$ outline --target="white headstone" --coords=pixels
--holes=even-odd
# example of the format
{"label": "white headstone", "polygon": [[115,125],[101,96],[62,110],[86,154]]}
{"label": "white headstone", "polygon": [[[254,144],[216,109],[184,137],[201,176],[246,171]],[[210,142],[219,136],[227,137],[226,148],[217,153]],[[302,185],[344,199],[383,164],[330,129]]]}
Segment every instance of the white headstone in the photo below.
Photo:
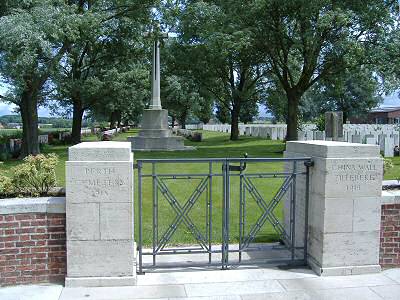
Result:
{"label": "white headstone", "polygon": [[394,139],[389,137],[387,138],[385,138],[384,147],[384,157],[393,157],[394,155],[394,148],[395,146]]}

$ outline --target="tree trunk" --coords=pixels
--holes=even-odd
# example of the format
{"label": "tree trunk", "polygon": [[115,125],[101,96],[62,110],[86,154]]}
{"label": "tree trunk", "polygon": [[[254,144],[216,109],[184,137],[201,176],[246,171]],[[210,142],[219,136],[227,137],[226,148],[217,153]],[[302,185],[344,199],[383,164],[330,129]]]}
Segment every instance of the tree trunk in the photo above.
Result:
{"label": "tree trunk", "polygon": [[172,122],[171,128],[174,128],[175,123],[176,119],[174,115],[171,116]]}
{"label": "tree trunk", "polygon": [[240,106],[238,105],[233,105],[233,109],[231,113],[231,131],[230,140],[238,140],[239,138],[239,127],[238,129],[239,122]]}
{"label": "tree trunk", "polygon": [[22,141],[21,152],[20,157],[23,158],[29,155],[36,155],[40,153],[38,138],[38,124],[37,97],[32,90],[27,90],[22,93],[21,98],[21,102],[19,106],[23,125],[23,136]]}
{"label": "tree trunk", "polygon": [[117,119],[116,112],[117,111],[112,111],[110,115],[110,129],[114,129],[115,127],[115,123]]}
{"label": "tree trunk", "polygon": [[81,141],[81,136],[82,120],[84,112],[84,110],[80,101],[77,100],[73,102],[73,116],[72,131],[71,138],[72,144],[79,144]]}
{"label": "tree trunk", "polygon": [[286,138],[287,141],[293,141],[298,140],[298,123],[299,107],[299,103],[301,96],[300,96],[296,93],[292,91],[291,91],[287,93],[288,103],[287,129],[287,133]]}
{"label": "tree trunk", "polygon": [[347,110],[344,109],[342,110],[343,114],[343,122],[345,125],[348,119],[348,115],[349,115]]}
{"label": "tree trunk", "polygon": [[121,111],[118,110],[117,113],[117,128],[120,128],[121,126],[121,122],[122,116]]}
{"label": "tree trunk", "polygon": [[188,116],[189,110],[189,108],[186,108],[182,113],[178,115],[178,119],[182,129],[186,129],[186,121]]}
{"label": "tree trunk", "polygon": [[179,117],[179,122],[181,126],[181,129],[186,129],[186,117],[184,116],[180,118]]}

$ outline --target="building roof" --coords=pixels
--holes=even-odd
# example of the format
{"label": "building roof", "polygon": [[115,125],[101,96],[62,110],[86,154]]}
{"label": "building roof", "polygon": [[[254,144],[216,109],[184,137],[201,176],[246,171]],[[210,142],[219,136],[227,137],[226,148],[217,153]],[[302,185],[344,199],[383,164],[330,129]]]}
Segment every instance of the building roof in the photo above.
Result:
{"label": "building roof", "polygon": [[380,107],[372,109],[371,110],[370,112],[374,113],[381,112],[391,112],[400,110],[400,106],[383,106],[385,107]]}

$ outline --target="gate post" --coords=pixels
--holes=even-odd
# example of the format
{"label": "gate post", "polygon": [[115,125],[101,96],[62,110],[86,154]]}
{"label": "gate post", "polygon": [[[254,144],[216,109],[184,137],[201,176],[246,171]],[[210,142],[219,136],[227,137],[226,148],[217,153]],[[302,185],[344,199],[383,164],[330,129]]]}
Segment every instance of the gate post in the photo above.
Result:
{"label": "gate post", "polygon": [[[286,147],[285,157],[312,157],[314,164],[310,169],[310,189],[308,211],[308,240],[307,251],[308,263],[317,274],[326,276],[333,275],[348,275],[379,272],[380,212],[380,206],[382,187],[383,162],[379,152],[379,146],[327,141],[301,141],[297,142],[287,142]],[[304,237],[305,201],[305,180],[301,184],[298,180],[296,192],[299,209],[296,209],[296,246],[302,246]],[[286,202],[285,209],[285,218],[287,227],[287,206]],[[301,170],[305,170],[304,165]]]}
{"label": "gate post", "polygon": [[69,148],[69,160],[66,164],[66,217],[67,239],[67,275],[65,285],[69,287],[86,286],[112,286],[131,285],[135,284],[135,261],[133,219],[133,158],[130,142],[84,142]]}

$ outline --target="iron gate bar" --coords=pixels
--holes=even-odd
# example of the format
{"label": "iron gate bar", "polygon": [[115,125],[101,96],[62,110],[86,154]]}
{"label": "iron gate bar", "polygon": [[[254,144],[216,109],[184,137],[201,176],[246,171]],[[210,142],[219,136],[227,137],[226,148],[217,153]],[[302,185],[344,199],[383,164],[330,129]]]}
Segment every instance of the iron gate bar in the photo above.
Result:
{"label": "iron gate bar", "polygon": [[309,208],[309,179],[310,167],[314,165],[314,162],[310,160],[304,163],[306,167],[306,186],[305,205],[305,216],[304,225],[305,223],[304,238],[303,244],[304,250],[304,261],[307,262],[308,241],[308,222],[309,214],[308,216]]}
{"label": "iron gate bar", "polygon": [[[250,177],[259,178],[285,178],[285,177],[293,175],[295,173],[289,172],[282,172],[280,173],[248,173],[244,174],[243,172],[243,175],[248,178]],[[240,177],[240,174],[230,174],[230,177]],[[298,172],[297,175],[306,175],[306,172]]]}
{"label": "iron gate bar", "polygon": [[153,264],[155,267],[156,263],[156,250],[158,246],[158,184],[156,174],[155,163],[152,163],[152,176],[153,186],[152,184],[153,192]]}
{"label": "iron gate bar", "polygon": [[223,270],[228,268],[229,250],[228,246],[229,242],[229,222],[228,224],[229,218],[229,191],[228,189],[229,185],[228,180],[229,176],[228,172],[229,172],[227,160],[225,160],[222,165],[223,177],[223,195],[222,218],[222,242],[221,249],[222,253],[221,258],[221,264]]}
{"label": "iron gate bar", "polygon": [[[222,254],[221,263],[223,269],[227,269],[229,265],[235,265],[235,263],[229,263],[229,253],[239,253],[239,265],[242,258],[242,252],[259,251],[260,247],[249,246],[267,220],[277,233],[286,240],[286,246],[291,252],[291,261],[295,259],[295,250],[303,248],[304,258],[296,261],[305,263],[307,256],[307,230],[305,230],[304,243],[303,247],[295,247],[295,219],[291,214],[290,237],[276,216],[272,213],[290,187],[292,193],[296,187],[294,183],[298,175],[306,175],[306,191],[305,206],[309,206],[309,167],[313,165],[310,157],[296,158],[231,158],[169,159],[139,159],[134,167],[138,169],[139,217],[139,237],[138,246],[139,260],[138,273],[143,275],[143,255],[153,255],[154,266],[156,255],[209,253],[208,265],[216,265],[211,261],[213,252]],[[155,224],[157,228],[154,232],[153,249],[151,253],[143,252],[143,179],[147,177],[153,177],[153,199],[153,216],[157,217]],[[213,207],[212,194],[212,177],[222,177],[223,181],[222,243],[220,250],[213,248],[212,243],[212,211]],[[239,250],[229,248],[230,240],[230,176],[240,176],[240,200],[239,207],[240,211],[239,222]],[[297,172],[296,168],[290,172],[265,172],[244,174],[244,164],[259,162],[293,162],[293,166],[298,162],[303,162],[306,167],[306,172]],[[159,189],[176,213],[175,219],[176,223],[171,232],[171,225],[158,242],[158,189]],[[164,180],[197,179],[201,181],[183,207],[168,188]],[[157,174],[155,165],[159,163],[208,163],[210,172],[180,174],[162,173]],[[170,240],[178,226],[183,223],[186,225],[201,247],[192,248],[163,248],[169,243],[165,239],[167,232]],[[251,178],[286,178],[280,189],[272,199],[267,203],[252,182]],[[206,232],[204,237],[187,214],[205,191],[208,191],[206,195]],[[246,190],[250,193],[260,208],[264,209],[264,213],[250,231],[248,236],[245,235],[246,221]],[[223,169],[221,173],[213,173],[213,162],[222,165]],[[152,164],[153,168],[150,174],[143,171],[143,164]],[[271,262],[283,262],[287,259],[264,259],[262,263]],[[308,228],[308,213],[306,208],[305,221],[305,228]],[[295,192],[293,194],[294,200],[291,196],[291,205],[296,206]],[[233,162],[240,163],[240,166],[230,166]],[[239,174],[230,172],[240,171]],[[278,246],[273,246],[274,250]],[[246,265],[251,263],[246,261]]]}
{"label": "iron gate bar", "polygon": [[[210,176],[210,175],[214,177],[219,177],[223,176],[222,174],[218,173],[211,174],[207,173],[186,174],[176,174],[164,173],[160,173],[162,174],[158,174],[158,176],[166,177],[170,177],[172,179],[186,179],[201,178]],[[149,178],[153,176],[154,175],[148,174],[143,174],[142,177],[145,178]]]}
{"label": "iron gate bar", "polygon": [[[209,177],[208,183],[209,181],[209,185],[208,192],[209,190],[208,199],[208,214],[206,217],[206,222],[208,222],[208,231],[209,251],[209,264],[211,264],[212,258],[212,210],[212,179],[213,175],[212,166],[212,162],[209,162]],[[206,229],[207,231],[207,226]]]}
{"label": "iron gate bar", "polygon": [[[246,220],[244,217],[246,212],[245,199],[245,195],[243,187],[243,175],[244,169],[240,167],[239,179],[240,177],[239,186],[239,264],[242,260],[242,249],[243,237],[245,230],[245,224]],[[242,163],[241,161],[241,165],[242,167]]]}
{"label": "iron gate bar", "polygon": [[157,183],[161,186],[160,190],[164,196],[174,210],[177,215],[167,230],[163,235],[160,241],[159,240],[160,245],[155,249],[154,256],[160,249],[164,249],[167,244],[168,243],[182,221],[183,221],[188,228],[192,233],[202,247],[208,251],[205,239],[187,214],[191,209],[204,191],[207,185],[208,178],[202,180],[199,184],[195,189],[183,207],[180,204],[165,184],[164,182],[157,178]]}
{"label": "iron gate bar", "polygon": [[138,159],[137,162],[148,163],[200,163],[217,162],[221,163],[228,162],[267,162],[284,162],[297,161],[301,162],[312,161],[311,157],[300,157],[296,158],[186,158],[164,159]]}
{"label": "iron gate bar", "polygon": [[138,274],[144,274],[143,269],[142,253],[143,247],[143,239],[142,234],[143,230],[142,225],[143,220],[142,209],[142,162],[138,161],[137,163],[138,175],[138,203],[139,217],[138,215],[139,223],[139,231],[138,252],[139,263]]}
{"label": "iron gate bar", "polygon": [[295,224],[296,216],[295,211],[296,205],[295,207],[296,201],[296,174],[295,174],[297,170],[297,162],[293,162],[293,164],[292,169],[294,174],[292,176],[292,184],[290,188],[291,190],[291,198],[290,196],[291,202],[290,200],[291,208],[291,212],[290,210],[291,216],[292,216],[290,221],[291,225],[291,257],[292,261],[294,261],[295,255]]}

